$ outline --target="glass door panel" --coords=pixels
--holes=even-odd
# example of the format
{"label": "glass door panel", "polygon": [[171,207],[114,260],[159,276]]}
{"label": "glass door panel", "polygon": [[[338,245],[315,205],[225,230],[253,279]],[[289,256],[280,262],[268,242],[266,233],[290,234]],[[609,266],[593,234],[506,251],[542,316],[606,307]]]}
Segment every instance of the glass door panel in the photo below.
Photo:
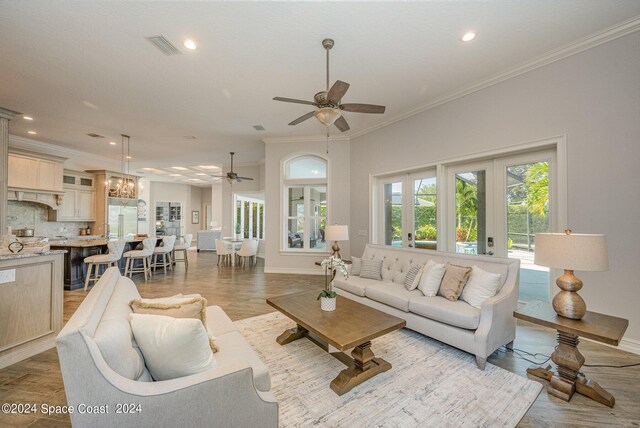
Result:
{"label": "glass door panel", "polygon": [[486,229],[487,219],[486,205],[487,195],[486,170],[480,170],[455,173],[455,252],[467,254],[486,254],[487,231]]}
{"label": "glass door panel", "polygon": [[383,184],[383,220],[382,222],[383,228],[384,245],[403,246],[403,211],[402,207],[403,193],[403,181],[388,182]]}
{"label": "glass door panel", "polygon": [[526,163],[514,164],[504,166],[505,177],[506,213],[504,234],[506,238],[507,254],[508,258],[516,258],[520,260],[520,277],[519,300],[526,302],[533,300],[550,301],[550,276],[548,267],[534,265],[535,245],[535,233],[551,232],[549,169],[549,160],[541,160]]}
{"label": "glass door panel", "polygon": [[413,213],[412,217],[414,246],[417,248],[437,250],[437,196],[436,177],[431,177],[427,178],[421,177],[417,178],[413,176]]}

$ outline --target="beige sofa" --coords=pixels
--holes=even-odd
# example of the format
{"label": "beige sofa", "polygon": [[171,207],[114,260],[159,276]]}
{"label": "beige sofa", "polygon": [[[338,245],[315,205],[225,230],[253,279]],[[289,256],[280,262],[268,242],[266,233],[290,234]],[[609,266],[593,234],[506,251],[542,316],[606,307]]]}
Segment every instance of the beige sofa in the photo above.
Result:
{"label": "beige sofa", "polygon": [[[512,315],[517,306],[519,273],[520,260],[440,252],[430,250],[398,248],[368,244],[365,248],[363,258],[383,260],[382,267],[382,281],[361,278],[357,276],[351,276],[346,280],[339,272],[334,281],[334,288],[338,294],[404,319],[408,328],[475,355],[478,368],[484,369],[487,357],[499,347],[504,345],[511,346],[515,338],[516,322]],[[461,300],[453,302],[440,296],[427,297],[419,290],[407,291],[404,286],[407,271],[416,264],[425,264],[430,259],[440,264],[449,261],[453,264],[468,266],[478,265],[482,270],[502,274],[502,283],[496,295],[483,303],[478,309]]]}
{"label": "beige sofa", "polygon": [[[220,350],[215,354],[217,366],[210,370],[193,375],[171,380],[153,382],[132,334],[129,318],[131,311],[128,301],[140,297],[133,281],[125,277],[115,267],[107,270],[82,303],[58,336],[56,341],[68,404],[76,409],[70,416],[74,427],[104,427],[125,426],[146,427],[173,426],[208,427],[212,426],[237,427],[278,427],[278,405],[272,392],[268,369],[220,307],[214,306],[207,307],[207,321],[210,329],[216,337]],[[130,413],[117,413],[123,404],[134,405]],[[108,409],[108,414],[86,412],[93,408]]]}

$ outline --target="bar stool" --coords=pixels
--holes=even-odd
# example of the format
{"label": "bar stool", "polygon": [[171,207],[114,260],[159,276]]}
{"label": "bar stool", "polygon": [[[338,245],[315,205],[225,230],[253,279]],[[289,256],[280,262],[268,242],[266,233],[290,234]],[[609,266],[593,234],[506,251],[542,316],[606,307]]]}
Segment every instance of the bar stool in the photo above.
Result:
{"label": "bar stool", "polygon": [[[162,245],[154,248],[152,258],[153,256],[153,265],[152,263],[154,273],[158,266],[163,267],[165,275],[167,271],[167,265],[171,271],[172,269],[172,264],[173,260],[171,254],[173,250],[176,239],[176,235],[172,235],[163,237]],[[158,256],[162,256],[162,263],[158,263]]]}
{"label": "bar stool", "polygon": [[[143,250],[132,250],[124,253],[124,257],[127,259],[125,269],[125,276],[129,275],[130,279],[133,273],[143,272],[145,277],[145,282],[147,279],[147,275],[151,276],[151,268],[150,259],[153,253],[157,240],[155,237],[149,237],[142,240]],[[135,268],[135,264],[136,260],[142,260],[142,267]]]}
{"label": "bar stool", "polygon": [[[121,259],[125,246],[125,241],[109,241],[107,244],[108,250],[108,254],[102,254],[86,257],[83,263],[88,264],[86,277],[85,280],[84,290],[85,292],[88,288],[90,281],[96,282],[101,276],[99,273],[101,265],[105,265],[108,267],[117,266],[117,262]],[[93,279],[91,276],[92,271],[95,266],[95,269]]]}
{"label": "bar stool", "polygon": [[[192,243],[193,235],[191,234],[187,234],[181,239],[184,239],[184,243],[179,244],[174,246],[174,252],[173,259],[174,263],[181,262],[185,262],[185,268],[189,267],[188,266],[188,255],[187,250],[191,247]],[[178,252],[183,252],[183,258],[176,258],[175,253]]]}

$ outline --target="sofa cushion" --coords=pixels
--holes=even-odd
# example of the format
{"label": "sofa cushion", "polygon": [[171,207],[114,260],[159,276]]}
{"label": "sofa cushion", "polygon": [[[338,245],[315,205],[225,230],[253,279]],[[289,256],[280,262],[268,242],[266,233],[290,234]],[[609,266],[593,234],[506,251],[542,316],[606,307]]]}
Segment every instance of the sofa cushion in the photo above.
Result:
{"label": "sofa cushion", "polygon": [[433,297],[437,295],[443,277],[445,273],[445,264],[436,263],[431,260],[429,260],[426,265],[418,286],[418,288],[426,297]]}
{"label": "sofa cushion", "polygon": [[479,309],[481,308],[482,303],[495,295],[497,290],[501,283],[501,274],[497,274],[485,271],[474,265],[469,278],[461,294],[460,299]]}
{"label": "sofa cushion", "polygon": [[207,321],[208,329],[213,335],[217,337],[230,332],[234,332],[238,331],[235,325],[224,311],[218,306],[210,306],[206,308]]}
{"label": "sofa cushion", "polygon": [[367,286],[378,284],[378,282],[373,282],[372,280],[359,277],[355,276],[351,276],[347,279],[340,274],[337,274],[333,282],[333,287],[344,290],[361,297],[365,297],[365,290]]}
{"label": "sofa cushion", "polygon": [[363,259],[361,262],[361,268],[360,277],[369,279],[378,280],[382,280],[381,272],[382,264],[383,264],[382,260],[371,260]]}
{"label": "sofa cushion", "polygon": [[406,289],[410,291],[414,290],[418,287],[423,271],[423,265],[417,264],[408,270],[406,275],[404,283]]}
{"label": "sofa cushion", "polygon": [[480,317],[480,310],[463,301],[450,301],[440,296],[432,297],[419,296],[410,298],[409,305],[410,312],[441,322],[458,327],[466,329],[474,330],[478,328]]}
{"label": "sofa cushion", "polygon": [[208,334],[201,320],[192,318],[177,318],[169,316],[131,313],[130,318],[133,333],[142,351],[146,364],[154,379],[158,381],[174,379],[202,372],[213,368],[216,364],[216,360],[212,351]]}
{"label": "sofa cushion", "polygon": [[147,369],[141,352],[133,336],[130,324],[129,316],[132,311],[128,303],[131,299],[139,299],[140,296],[133,282],[125,277],[118,277],[114,290],[93,335],[93,339],[98,347],[107,365],[117,373],[122,376],[132,380],[143,381],[152,381],[151,375]]}
{"label": "sofa cushion", "polygon": [[451,301],[456,301],[462,292],[463,288],[467,281],[472,269],[471,267],[457,265],[447,262],[445,269],[445,273],[440,286],[438,293],[440,295]]}
{"label": "sofa cushion", "polygon": [[251,367],[253,371],[254,385],[258,391],[267,392],[271,387],[270,378],[267,366],[266,366],[240,333],[236,332],[231,332],[217,337],[217,342],[221,350],[215,354],[217,362],[220,366],[237,361],[246,361]]}
{"label": "sofa cushion", "polygon": [[366,287],[365,296],[378,302],[383,303],[403,311],[409,312],[409,301],[412,296],[420,296],[423,294],[418,290],[408,291],[402,283],[383,282],[381,283],[375,283]]}
{"label": "sofa cushion", "polygon": [[359,276],[361,272],[361,258],[352,256],[351,259],[352,263],[350,269],[350,275],[355,276]]}

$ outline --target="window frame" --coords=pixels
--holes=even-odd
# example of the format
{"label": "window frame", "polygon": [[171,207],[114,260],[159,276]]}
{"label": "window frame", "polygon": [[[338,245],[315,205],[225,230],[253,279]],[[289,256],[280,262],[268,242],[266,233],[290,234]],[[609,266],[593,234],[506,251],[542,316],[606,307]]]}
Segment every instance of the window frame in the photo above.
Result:
{"label": "window frame", "polygon": [[[288,239],[289,221],[301,218],[302,217],[289,215],[289,189],[297,187],[303,188],[304,204],[304,214],[303,218],[305,231],[311,230],[312,220],[324,218],[325,224],[329,224],[331,215],[330,210],[331,205],[330,178],[330,163],[329,159],[319,154],[306,152],[292,154],[281,161],[280,188],[280,197],[281,201],[280,208],[281,227],[280,252],[291,254],[308,254],[312,255],[323,254],[329,254],[330,247],[326,245],[324,248],[310,248],[310,233],[303,233],[303,248],[288,248]],[[291,179],[287,178],[287,173],[290,163],[304,158],[314,158],[325,162],[325,177],[319,178],[309,178]],[[310,189],[315,186],[324,186],[326,194],[326,216],[315,216],[310,211]]]}

